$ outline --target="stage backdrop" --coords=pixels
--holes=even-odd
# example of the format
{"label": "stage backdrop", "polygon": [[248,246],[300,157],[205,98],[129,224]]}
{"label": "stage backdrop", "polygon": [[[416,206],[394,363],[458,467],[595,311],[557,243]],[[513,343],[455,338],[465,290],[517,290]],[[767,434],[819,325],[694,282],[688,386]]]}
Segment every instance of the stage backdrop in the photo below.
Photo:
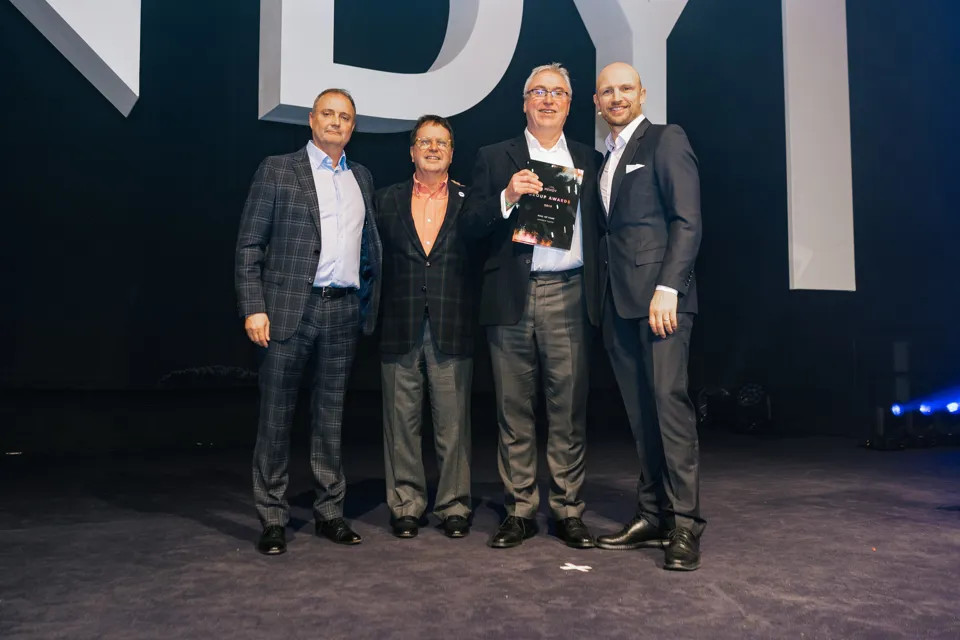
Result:
{"label": "stage backdrop", "polygon": [[[5,157],[0,193],[3,226],[0,331],[8,343],[0,362],[0,385],[7,390],[36,388],[135,390],[162,388],[182,372],[212,367],[243,384],[243,371],[253,369],[252,354],[235,311],[231,265],[238,220],[251,176],[263,156],[297,150],[309,139],[307,127],[259,120],[260,2],[228,0],[190,4],[142,0],[139,99],[126,118],[10,2],[0,2],[0,78],[5,90],[0,112]],[[705,233],[698,269],[702,312],[696,326],[691,371],[693,388],[758,380],[774,390],[782,419],[818,431],[859,432],[864,409],[887,393],[892,340],[911,340],[917,392],[956,380],[956,260],[958,183],[950,159],[960,140],[953,111],[958,101],[960,7],[949,0],[925,0],[910,6],[891,0],[850,0],[846,3],[856,271],[856,292],[790,290],[782,0],[689,0],[667,43],[667,88],[646,82],[650,95],[666,94],[669,121],[684,126],[700,159]],[[457,142],[451,176],[467,183],[477,147],[520,134],[524,124],[520,91],[531,67],[558,60],[571,70],[574,96],[567,136],[593,142],[595,117],[591,99],[598,55],[574,0],[525,0],[517,47],[499,84],[476,106],[452,118]],[[424,73],[443,49],[451,3],[439,0],[398,1],[336,0],[334,62],[396,73]],[[370,167],[379,187],[410,175],[407,133],[356,133],[347,154]],[[377,389],[379,375],[374,341],[362,344],[351,388]],[[602,357],[597,357],[594,386],[609,390],[612,380]],[[490,390],[488,367],[480,351],[476,389]],[[397,89],[385,86],[375,101],[398,101]],[[316,91],[328,85],[318,73]]]}

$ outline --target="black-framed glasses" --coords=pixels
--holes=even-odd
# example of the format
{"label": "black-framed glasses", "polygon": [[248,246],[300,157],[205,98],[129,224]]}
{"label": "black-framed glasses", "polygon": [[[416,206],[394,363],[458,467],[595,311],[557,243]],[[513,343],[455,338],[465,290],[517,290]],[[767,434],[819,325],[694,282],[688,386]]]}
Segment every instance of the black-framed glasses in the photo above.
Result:
{"label": "black-framed glasses", "polygon": [[547,90],[542,88],[536,88],[528,91],[524,94],[528,97],[533,97],[541,99],[545,98],[548,94],[555,99],[567,98],[570,94],[567,91],[560,89]]}
{"label": "black-framed glasses", "polygon": [[451,146],[451,141],[447,140],[424,138],[417,138],[414,143],[419,149],[424,150],[428,149],[435,145],[437,147],[442,150],[448,150]]}

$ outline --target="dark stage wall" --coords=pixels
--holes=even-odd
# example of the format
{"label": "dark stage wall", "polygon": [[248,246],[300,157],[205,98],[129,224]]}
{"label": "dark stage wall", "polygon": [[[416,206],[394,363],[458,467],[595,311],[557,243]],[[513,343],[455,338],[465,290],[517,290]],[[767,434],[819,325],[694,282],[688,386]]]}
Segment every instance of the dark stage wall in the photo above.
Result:
{"label": "dark stage wall", "polygon": [[[8,342],[0,363],[1,388],[148,390],[184,384],[171,373],[215,365],[251,371],[254,359],[235,312],[232,272],[235,233],[250,178],[262,156],[296,150],[308,140],[308,128],[257,121],[259,1],[237,0],[186,4],[143,0],[141,97],[129,118],[122,117],[10,3],[0,2],[0,123],[6,159],[0,189],[3,228],[0,333]],[[960,7],[952,0],[923,0],[910,6],[891,0],[847,0],[848,19],[857,279],[857,293],[797,292],[788,289],[785,141],[780,0],[691,0],[669,40],[669,120],[685,127],[701,162],[705,238],[698,270],[702,297],[691,366],[693,387],[759,380],[773,388],[783,421],[821,431],[859,432],[858,413],[887,390],[890,340],[913,340],[918,388],[952,382],[959,350],[953,329],[958,309],[956,253],[958,184],[950,160],[960,141],[954,110],[958,97]],[[452,118],[458,140],[452,176],[467,182],[477,147],[516,135],[524,125],[519,92],[532,66],[561,60],[573,75],[574,103],[566,135],[585,141],[592,140],[595,51],[572,0],[526,0],[519,46],[504,80],[479,106]],[[392,71],[426,71],[443,42],[449,3],[337,0],[336,61]],[[347,154],[370,167],[380,187],[405,178],[410,173],[406,134],[356,134]],[[375,342],[363,343],[351,388],[376,390],[379,377]],[[603,359],[598,357],[594,385],[606,389],[612,380]],[[488,368],[481,350],[476,389],[490,390]]]}

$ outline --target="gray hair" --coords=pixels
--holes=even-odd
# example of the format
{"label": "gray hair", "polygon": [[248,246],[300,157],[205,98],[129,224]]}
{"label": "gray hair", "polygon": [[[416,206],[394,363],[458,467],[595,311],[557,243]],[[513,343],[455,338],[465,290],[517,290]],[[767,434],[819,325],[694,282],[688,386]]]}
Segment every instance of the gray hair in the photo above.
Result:
{"label": "gray hair", "polygon": [[566,83],[568,91],[572,97],[572,87],[569,72],[559,62],[555,62],[551,63],[533,68],[524,85],[524,96],[526,96],[533,78],[538,74],[545,71],[554,71],[563,77]]}

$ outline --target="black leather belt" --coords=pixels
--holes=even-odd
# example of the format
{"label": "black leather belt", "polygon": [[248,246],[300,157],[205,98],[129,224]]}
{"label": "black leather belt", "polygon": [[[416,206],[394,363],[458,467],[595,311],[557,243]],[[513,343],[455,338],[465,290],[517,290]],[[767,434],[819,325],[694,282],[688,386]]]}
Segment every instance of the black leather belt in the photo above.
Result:
{"label": "black leather belt", "polygon": [[328,299],[334,299],[343,297],[351,293],[356,291],[356,289],[351,287],[346,288],[325,286],[323,287],[313,287],[312,292],[318,294],[323,298]]}
{"label": "black leather belt", "polygon": [[536,280],[568,280],[572,277],[580,274],[584,271],[582,267],[578,267],[576,268],[564,271],[540,271],[536,272],[532,271],[530,274],[530,278]]}

